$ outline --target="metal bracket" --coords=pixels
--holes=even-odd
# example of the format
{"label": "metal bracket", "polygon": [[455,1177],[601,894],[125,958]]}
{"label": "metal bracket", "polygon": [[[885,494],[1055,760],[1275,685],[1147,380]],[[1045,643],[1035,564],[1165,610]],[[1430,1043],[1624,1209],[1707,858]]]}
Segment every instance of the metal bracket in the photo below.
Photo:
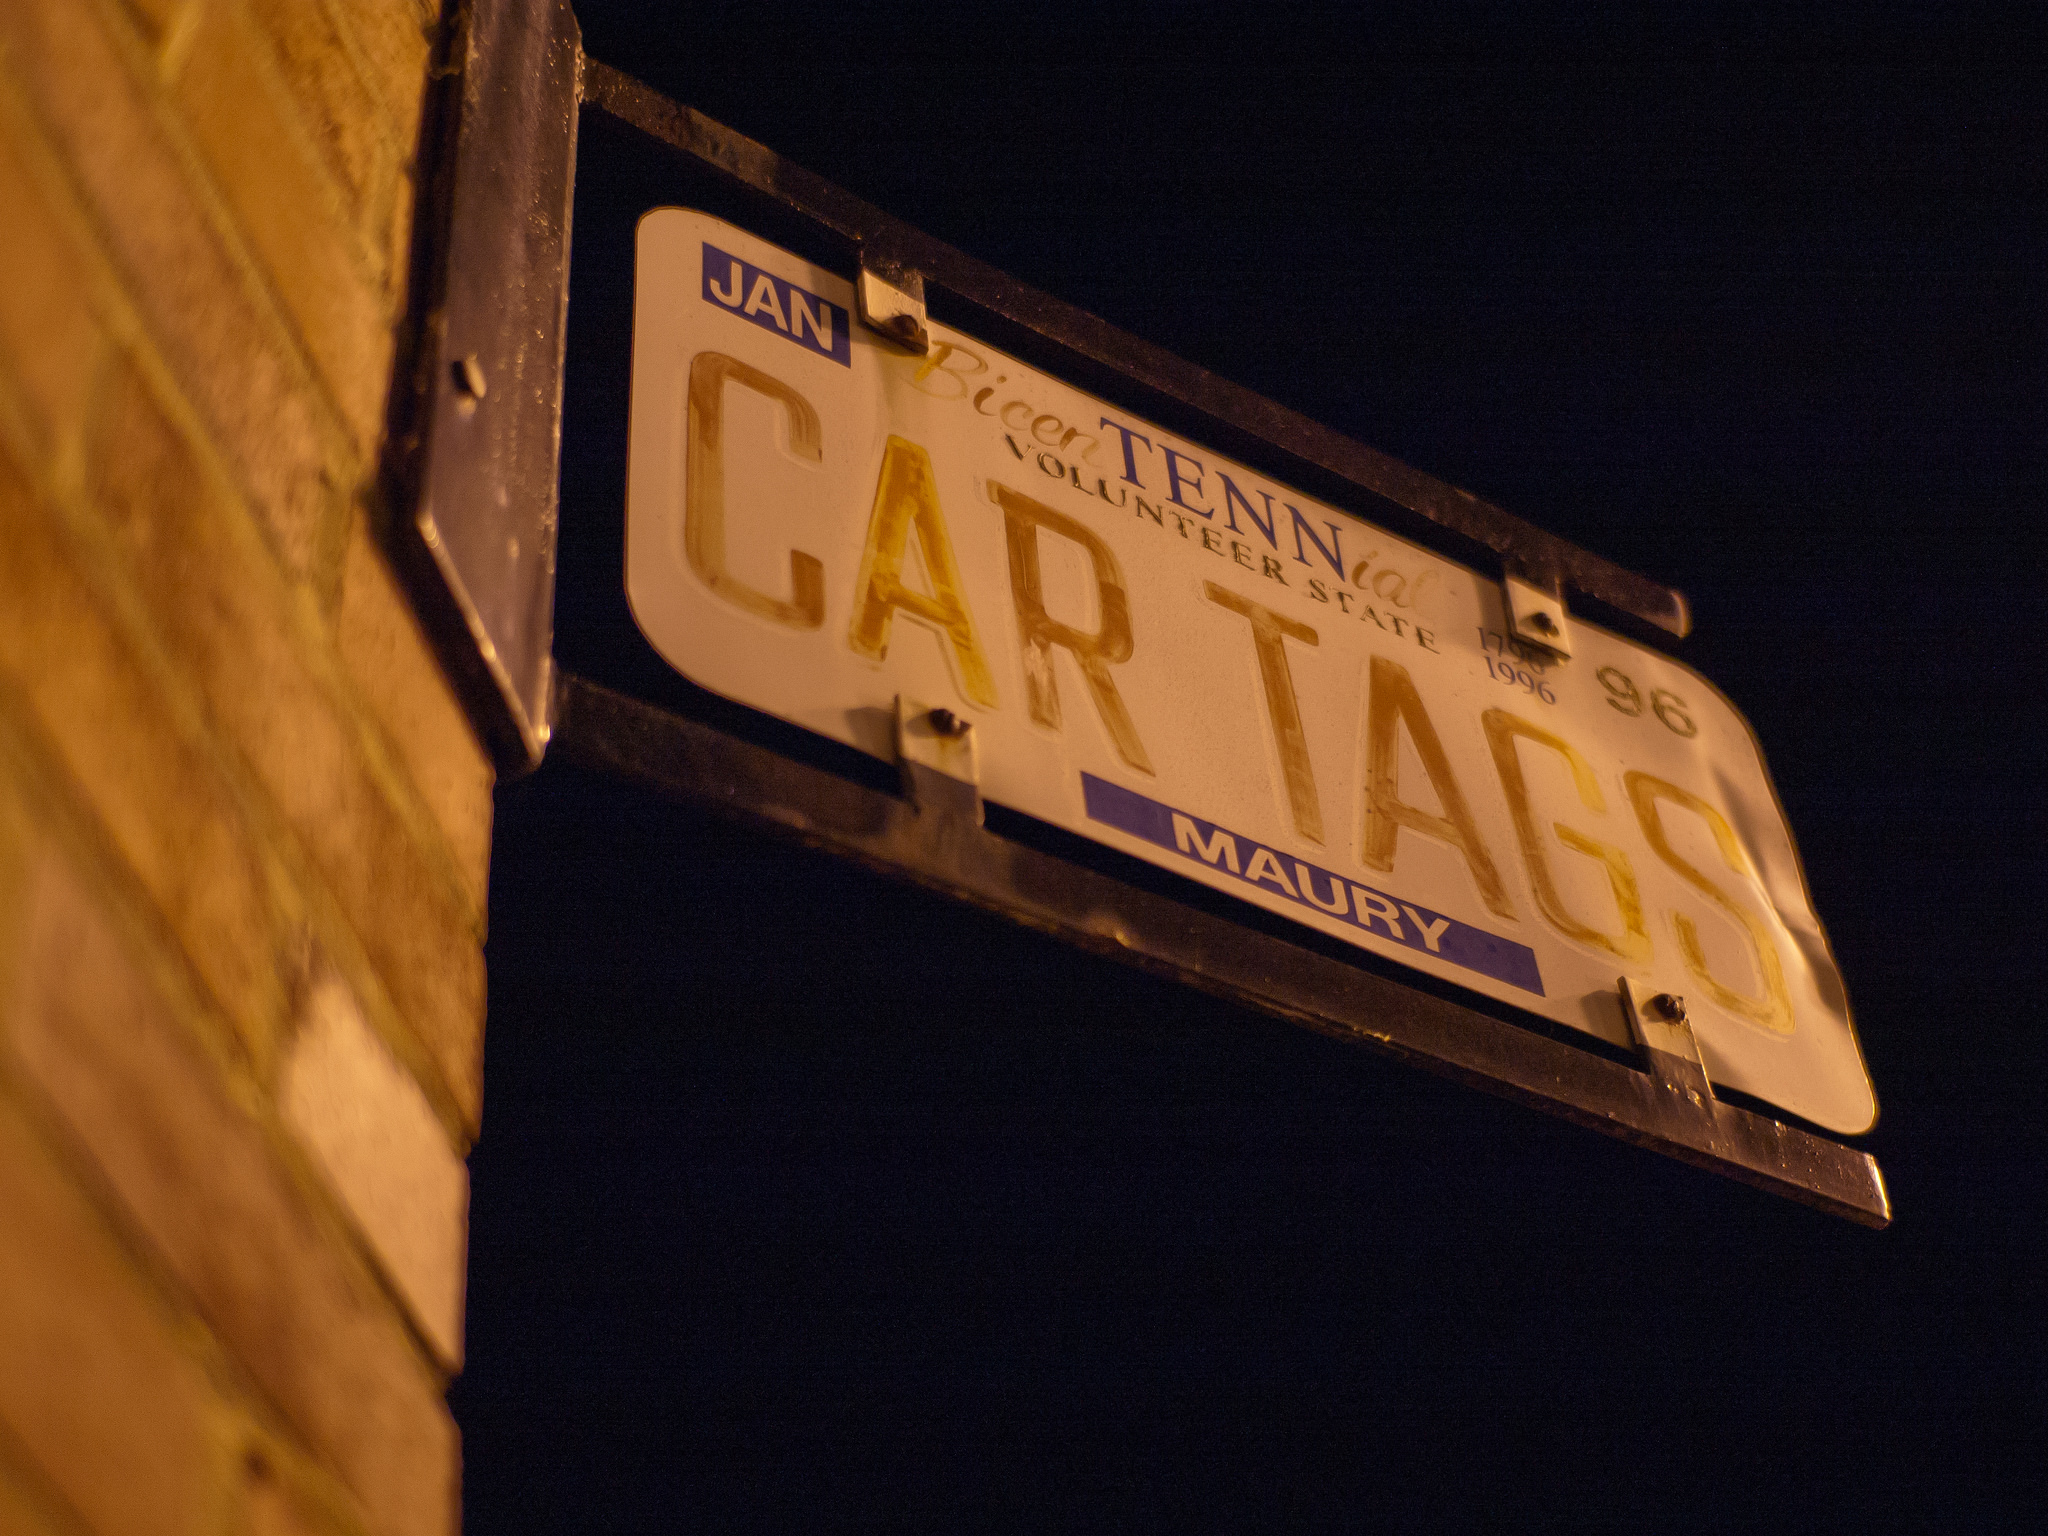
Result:
{"label": "metal bracket", "polygon": [[856,295],[861,322],[899,346],[918,355],[928,354],[930,345],[923,275],[908,266],[862,251]]}
{"label": "metal bracket", "polygon": [[[1474,542],[1524,571],[1544,571],[1577,591],[1682,638],[1690,630],[1690,610],[1681,594],[1534,527],[1486,501],[1384,455],[1019,282],[887,215],[749,139],[595,59],[584,60],[585,106],[681,153],[694,174],[771,201],[835,249],[856,248],[877,278],[921,303],[927,283],[941,288],[963,324],[1052,373],[1115,398],[1118,394],[1171,430],[1228,451],[1254,467],[1379,523],[1394,517],[1390,530],[1437,548],[1439,531],[1456,541],[1440,551],[1465,560]],[[864,302],[861,318],[881,329],[893,313],[922,314],[877,302],[874,320]],[[921,354],[928,348],[905,335],[902,343]]]}
{"label": "metal bracket", "polygon": [[1668,993],[1646,994],[1624,976],[1618,986],[1630,1031],[1649,1072],[1681,1108],[1688,1107],[1712,1121],[1714,1095],[1682,997]]}
{"label": "metal bracket", "polygon": [[575,762],[995,913],[1088,950],[1363,1045],[1604,1133],[1871,1226],[1885,1226],[1891,1213],[1879,1168],[1868,1154],[1716,1097],[1707,1085],[1689,1029],[1667,1020],[1661,1007],[1648,1019],[1626,986],[1620,996],[1650,1071],[1484,1014],[1347,959],[1338,959],[973,825],[973,732],[911,700],[897,701],[897,736],[908,799],[840,777],[571,676],[560,689],[557,748]]}
{"label": "metal bracket", "polygon": [[558,476],[570,225],[578,118],[580,34],[568,0],[474,0],[453,38],[448,96],[434,105],[437,138],[425,152],[436,173],[422,194],[413,292],[412,388],[394,388],[387,460],[388,551],[471,721],[506,777],[537,767],[550,737]]}
{"label": "metal bracket", "polygon": [[896,699],[896,742],[905,795],[920,812],[934,811],[959,817],[979,828],[984,822],[984,809],[979,787],[978,741],[973,724],[947,708],[929,706],[899,694]]}
{"label": "metal bracket", "polygon": [[1516,639],[1541,648],[1560,658],[1569,658],[1571,652],[1566,610],[1559,584],[1554,581],[1545,582],[1511,571],[1504,575],[1503,584],[1509,629]]}

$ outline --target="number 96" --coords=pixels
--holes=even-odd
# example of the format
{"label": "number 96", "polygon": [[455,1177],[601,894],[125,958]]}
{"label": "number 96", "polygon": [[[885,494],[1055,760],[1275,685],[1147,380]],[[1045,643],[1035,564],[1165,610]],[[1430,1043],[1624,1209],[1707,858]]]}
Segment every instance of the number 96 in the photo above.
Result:
{"label": "number 96", "polygon": [[[1607,704],[1630,717],[1641,716],[1645,710],[1645,701],[1635,681],[1612,665],[1600,668],[1596,676],[1608,695]],[[1686,711],[1684,701],[1668,690],[1652,689],[1648,706],[1662,724],[1684,739],[1697,736],[1698,727]]]}

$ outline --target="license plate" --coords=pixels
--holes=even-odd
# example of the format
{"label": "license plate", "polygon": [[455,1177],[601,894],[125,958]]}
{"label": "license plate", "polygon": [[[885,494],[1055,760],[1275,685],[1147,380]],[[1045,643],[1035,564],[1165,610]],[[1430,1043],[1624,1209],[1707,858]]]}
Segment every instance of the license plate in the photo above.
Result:
{"label": "license plate", "polygon": [[1840,1133],[1866,1131],[1877,1112],[1842,985],[1752,730],[1714,686],[1681,663],[1574,617],[1568,661],[1512,639],[1499,584],[941,325],[916,357],[855,326],[852,283],[708,215],[665,207],[646,214],[638,230],[627,513],[626,592],[644,636],[683,675],[718,694],[893,762],[897,697],[947,709],[974,726],[984,797],[1405,965],[1626,1047],[1619,979],[1683,997],[1710,1077]]}

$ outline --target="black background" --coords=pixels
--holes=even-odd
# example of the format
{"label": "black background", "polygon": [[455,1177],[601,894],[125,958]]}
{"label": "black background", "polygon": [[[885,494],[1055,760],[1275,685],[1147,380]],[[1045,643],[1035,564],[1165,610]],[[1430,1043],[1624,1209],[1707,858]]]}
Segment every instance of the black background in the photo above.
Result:
{"label": "black background", "polygon": [[[1679,651],[1741,704],[1762,738],[1849,986],[1885,1115],[1867,1143],[1885,1168],[1898,1221],[1872,1234],[697,819],[557,761],[501,791],[492,890],[486,1132],[474,1155],[468,1371],[455,1387],[472,1532],[935,1526],[2031,1527],[2048,1507],[2036,1435],[2044,1418],[2043,818],[2035,731],[2043,685],[2043,24],[2037,11],[1835,7],[725,7],[582,4],[587,51],[1016,276],[1690,594],[1699,630]],[[572,293],[558,654],[567,666],[660,692],[616,599],[633,202],[662,178],[586,119]]]}

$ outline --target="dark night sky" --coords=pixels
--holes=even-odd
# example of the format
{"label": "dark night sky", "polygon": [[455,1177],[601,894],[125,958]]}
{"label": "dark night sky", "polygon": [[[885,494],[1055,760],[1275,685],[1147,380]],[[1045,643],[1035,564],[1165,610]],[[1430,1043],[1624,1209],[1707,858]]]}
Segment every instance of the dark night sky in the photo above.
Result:
{"label": "dark night sky", "polygon": [[[499,794],[485,1135],[475,1154],[469,1369],[456,1388],[472,1532],[928,1526],[1794,1525],[2033,1527],[2048,1511],[2048,1479],[2027,1427],[2048,1412],[2042,1004],[2039,676],[2048,270],[2040,12],[1849,5],[1822,7],[721,7],[582,4],[586,49],[930,232],[1070,302],[1690,594],[1699,632],[1681,648],[1757,725],[1850,989],[1885,1117],[1872,1137],[1899,1219],[1874,1235],[719,827],[556,762]],[[616,599],[631,212],[661,177],[616,134],[585,133],[573,278],[558,657],[623,686],[650,676]]]}

